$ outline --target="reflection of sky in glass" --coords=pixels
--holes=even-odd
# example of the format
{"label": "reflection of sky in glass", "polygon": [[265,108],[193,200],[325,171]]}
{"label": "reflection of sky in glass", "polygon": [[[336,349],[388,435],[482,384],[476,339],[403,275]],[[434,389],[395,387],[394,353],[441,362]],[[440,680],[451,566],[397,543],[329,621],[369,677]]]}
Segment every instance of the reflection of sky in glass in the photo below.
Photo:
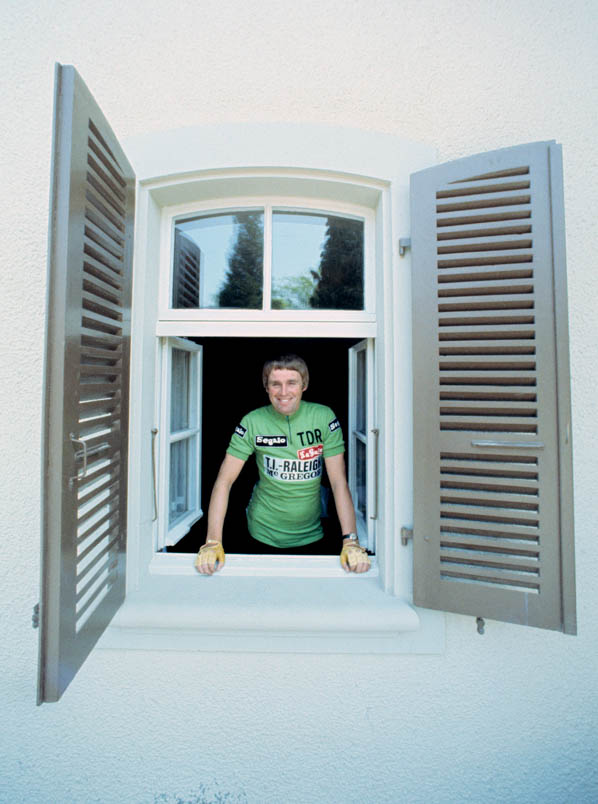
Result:
{"label": "reflection of sky in glass", "polygon": [[278,279],[302,275],[319,267],[321,250],[326,233],[327,216],[280,212],[273,212],[273,276]]}
{"label": "reflection of sky in glass", "polygon": [[[273,210],[272,215],[272,309],[363,309],[363,221],[318,213]],[[263,210],[212,214],[178,222],[175,228],[184,236],[188,245],[179,237],[180,251],[175,254],[175,307],[196,306],[203,308],[242,307],[257,309],[261,306],[261,255],[263,231]],[[178,301],[176,290],[186,293],[190,282],[196,288],[190,302]],[[227,282],[228,260],[234,251],[237,268]],[[189,265],[195,265],[195,274],[189,279]],[[256,267],[247,271],[243,259]],[[253,245],[255,237],[260,238],[257,250]],[[238,216],[244,222],[242,227],[234,220]],[[201,263],[200,277],[196,267]]]}
{"label": "reflection of sky in glass", "polygon": [[200,291],[200,308],[219,307],[218,300],[218,295],[225,280],[226,272],[228,268],[228,258],[236,242],[239,226],[234,219],[234,214],[217,214],[176,223],[176,228],[180,230],[200,248],[202,261]]}
{"label": "reflection of sky in glass", "polygon": [[287,212],[273,212],[272,233],[272,292],[273,306],[288,309],[305,309],[311,306],[309,300],[315,285],[315,281],[311,272],[319,269],[322,248],[326,234],[327,216],[311,214]]}

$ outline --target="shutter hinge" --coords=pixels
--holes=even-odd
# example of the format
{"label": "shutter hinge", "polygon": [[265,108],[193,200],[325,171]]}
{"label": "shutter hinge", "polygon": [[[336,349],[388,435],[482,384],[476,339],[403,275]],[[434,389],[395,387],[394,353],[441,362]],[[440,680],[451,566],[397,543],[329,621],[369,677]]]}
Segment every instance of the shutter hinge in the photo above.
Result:
{"label": "shutter hinge", "polygon": [[407,546],[409,541],[413,539],[413,528],[403,527],[401,529],[401,543],[403,546]]}
{"label": "shutter hinge", "polygon": [[399,255],[404,256],[407,249],[411,249],[411,237],[405,238],[400,238],[398,242],[399,250]]}
{"label": "shutter hinge", "polygon": [[34,605],[32,613],[32,626],[35,630],[39,627],[40,613],[40,606],[39,602]]}

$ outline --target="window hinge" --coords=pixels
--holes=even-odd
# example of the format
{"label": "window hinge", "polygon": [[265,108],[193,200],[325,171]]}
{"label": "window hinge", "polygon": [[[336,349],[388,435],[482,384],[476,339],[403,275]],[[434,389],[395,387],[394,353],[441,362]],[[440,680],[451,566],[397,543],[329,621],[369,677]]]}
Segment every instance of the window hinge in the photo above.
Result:
{"label": "window hinge", "polygon": [[403,527],[401,529],[401,542],[403,546],[407,546],[409,541],[413,539],[413,528]]}
{"label": "window hinge", "polygon": [[481,636],[485,633],[485,620],[481,617],[477,617],[476,619],[477,631]]}
{"label": "window hinge", "polygon": [[39,602],[34,605],[32,613],[32,627],[35,629],[39,627],[40,604]]}
{"label": "window hinge", "polygon": [[411,237],[405,238],[400,238],[398,242],[399,248],[399,255],[404,256],[407,249],[411,249]]}

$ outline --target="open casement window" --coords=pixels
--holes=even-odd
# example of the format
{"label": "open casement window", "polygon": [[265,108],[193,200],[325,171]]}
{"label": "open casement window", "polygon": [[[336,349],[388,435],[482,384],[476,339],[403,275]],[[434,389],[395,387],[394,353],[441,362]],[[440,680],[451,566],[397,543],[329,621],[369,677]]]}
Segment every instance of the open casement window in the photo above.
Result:
{"label": "open casement window", "polygon": [[413,174],[411,187],[412,227],[414,398],[414,572],[415,602],[421,606],[575,633],[575,615],[569,379],[561,148],[552,141],[515,147],[455,161]]}
{"label": "open casement window", "polygon": [[174,545],[188,532],[191,525],[202,516],[200,496],[201,482],[201,407],[202,347],[189,340],[178,338],[165,338],[162,342],[162,369],[161,430],[163,434],[160,453],[160,477],[158,499],[162,502],[159,513],[158,549]]}
{"label": "open casement window", "polygon": [[42,492],[42,564],[40,612],[40,649],[38,703],[59,699],[125,597],[126,498],[131,274],[133,237],[134,175],[108,124],[74,68],[57,65],[56,74],[50,230]]}
{"label": "open casement window", "polygon": [[349,459],[348,474],[349,484],[355,507],[359,542],[371,552],[375,551],[375,521],[377,517],[377,445],[378,431],[374,426],[374,408],[373,371],[374,348],[373,339],[365,339],[349,349]]}

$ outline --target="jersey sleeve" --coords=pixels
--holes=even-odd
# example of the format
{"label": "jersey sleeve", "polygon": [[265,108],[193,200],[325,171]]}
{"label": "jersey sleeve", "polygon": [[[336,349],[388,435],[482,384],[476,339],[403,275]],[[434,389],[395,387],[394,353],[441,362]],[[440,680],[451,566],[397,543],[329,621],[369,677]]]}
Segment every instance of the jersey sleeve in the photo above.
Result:
{"label": "jersey sleeve", "polygon": [[254,453],[254,441],[251,429],[251,420],[249,415],[245,415],[242,419],[240,423],[236,426],[232,435],[226,453],[245,461]]}
{"label": "jersey sleeve", "polygon": [[323,457],[328,458],[345,452],[345,447],[342,430],[340,423],[331,409],[326,407],[325,410],[325,417],[323,429]]}

